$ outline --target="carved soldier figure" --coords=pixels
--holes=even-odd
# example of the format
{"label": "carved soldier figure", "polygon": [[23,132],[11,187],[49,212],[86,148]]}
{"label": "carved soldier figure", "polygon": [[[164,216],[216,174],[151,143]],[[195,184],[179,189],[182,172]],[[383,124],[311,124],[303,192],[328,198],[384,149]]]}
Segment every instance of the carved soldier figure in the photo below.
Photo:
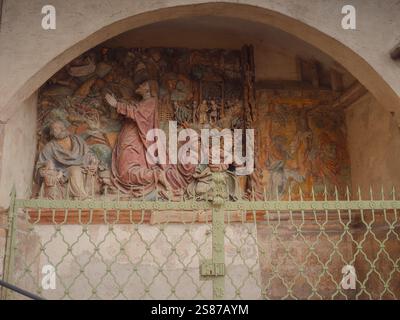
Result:
{"label": "carved soldier figure", "polygon": [[178,101],[174,101],[175,117],[175,118],[180,125],[186,125],[189,121],[190,123],[191,116],[192,116],[190,111],[189,108],[186,107],[179,104]]}
{"label": "carved soldier figure", "polygon": [[216,124],[218,120],[218,109],[219,109],[218,105],[215,100],[211,100],[210,107],[211,112],[210,113],[210,124]]}
{"label": "carved soldier figure", "polygon": [[198,107],[198,121],[200,125],[203,125],[207,123],[208,121],[208,115],[207,117],[208,109],[209,109],[208,104],[206,100],[203,100]]}

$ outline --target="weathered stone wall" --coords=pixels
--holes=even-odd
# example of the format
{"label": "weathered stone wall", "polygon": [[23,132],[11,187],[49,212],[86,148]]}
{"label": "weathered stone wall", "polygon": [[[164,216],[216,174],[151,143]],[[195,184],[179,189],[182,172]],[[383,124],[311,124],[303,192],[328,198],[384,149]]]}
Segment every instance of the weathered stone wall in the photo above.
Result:
{"label": "weathered stone wall", "polygon": [[380,101],[387,109],[396,111],[400,110],[400,80],[398,76],[398,64],[389,58],[389,51],[399,42],[393,29],[398,31],[400,22],[397,16],[399,5],[397,0],[388,0],[383,4],[373,0],[356,0],[351,3],[357,8],[357,31],[342,30],[341,23],[343,16],[341,12],[341,3],[326,0],[288,1],[261,0],[221,1],[184,0],[164,1],[140,1],[122,0],[111,3],[105,0],[69,1],[57,0],[52,3],[57,9],[57,29],[52,31],[43,30],[41,26],[41,9],[43,5],[42,1],[21,0],[4,2],[0,41],[2,48],[0,55],[0,92],[1,120],[6,120],[11,116],[20,101],[28,97],[62,66],[83,52],[104,41],[130,29],[163,20],[181,17],[205,16],[232,17],[266,24],[293,34],[333,57],[365,85]]}
{"label": "weathered stone wall", "polygon": [[18,197],[24,197],[30,194],[30,188],[32,177],[36,146],[36,130],[37,94],[33,94],[31,97],[22,103],[18,111],[8,123],[0,125],[0,222],[0,277],[2,279],[5,254],[7,218],[8,218],[8,209],[12,187],[15,186]]}
{"label": "weathered stone wall", "polygon": [[31,185],[36,148],[36,134],[37,94],[33,94],[30,98],[23,102],[15,115],[5,124],[2,151],[0,178],[0,207],[7,208],[8,206],[11,189],[15,184],[17,196],[23,197],[30,193],[29,189]]}
{"label": "weathered stone wall", "polygon": [[351,166],[351,171],[353,190],[354,195],[359,185],[363,196],[369,198],[369,186],[372,187],[376,197],[379,197],[382,185],[388,195],[394,185],[400,191],[400,130],[392,114],[384,109],[372,95],[368,94],[355,103],[346,110],[347,135]]}

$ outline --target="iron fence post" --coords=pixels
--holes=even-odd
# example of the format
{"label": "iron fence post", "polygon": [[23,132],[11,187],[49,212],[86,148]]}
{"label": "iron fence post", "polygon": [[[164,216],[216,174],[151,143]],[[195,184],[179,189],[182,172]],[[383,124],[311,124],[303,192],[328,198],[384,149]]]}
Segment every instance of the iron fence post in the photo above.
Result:
{"label": "iron fence post", "polygon": [[[15,186],[13,186],[10,197],[10,203],[8,215],[6,247],[5,258],[4,270],[3,275],[3,280],[11,284],[11,278],[13,271],[14,266],[15,248],[15,240],[16,218],[16,191]],[[2,300],[6,300],[11,297],[10,291],[3,286],[1,296]]]}
{"label": "iron fence post", "polygon": [[212,204],[212,260],[214,267],[219,269],[218,275],[213,276],[213,299],[216,300],[224,299],[225,293],[225,284],[224,271],[225,265],[224,242],[224,235],[225,231],[224,220],[224,205],[227,194],[226,189],[225,177],[223,172],[215,172],[213,175],[213,184],[214,190]]}

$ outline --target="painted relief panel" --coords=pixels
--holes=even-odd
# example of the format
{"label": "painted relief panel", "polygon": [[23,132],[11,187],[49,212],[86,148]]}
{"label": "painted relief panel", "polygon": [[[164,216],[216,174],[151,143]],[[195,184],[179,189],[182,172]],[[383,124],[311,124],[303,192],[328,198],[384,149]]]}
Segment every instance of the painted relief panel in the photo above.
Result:
{"label": "painted relief panel", "polygon": [[[242,71],[241,50],[197,50],[170,48],[126,49],[114,49],[98,47],[75,59],[56,74],[41,88],[38,109],[39,113],[38,134],[38,159],[35,171],[35,190],[48,198],[54,199],[64,197],[66,192],[77,198],[85,198],[91,195],[121,191],[136,197],[154,190],[165,174],[165,184],[174,193],[185,192],[187,197],[188,190],[197,190],[196,175],[200,179],[210,180],[210,175],[204,166],[187,168],[177,166],[165,168],[150,166],[142,156],[149,146],[142,140],[148,129],[160,127],[168,133],[168,122],[175,119],[179,129],[190,128],[198,131],[202,128],[240,128],[244,126]],[[125,152],[127,142],[134,149],[131,153]],[[197,196],[195,191],[188,196]],[[140,173],[138,167],[144,168]],[[139,115],[141,120],[134,117]]]}
{"label": "painted relief panel", "polygon": [[286,197],[290,188],[294,196],[298,198],[299,188],[303,191],[305,197],[310,197],[313,187],[316,194],[320,196],[324,193],[325,186],[331,198],[336,186],[342,195],[350,181],[350,163],[346,145],[346,132],[343,110],[331,109],[332,93],[328,91],[306,90],[258,90],[257,95],[257,102],[259,118],[258,125],[260,134],[258,162],[263,172],[263,178],[269,199],[276,199],[277,195]]}
{"label": "painted relief panel", "polygon": [[[295,190],[300,188],[309,195],[313,185],[316,192],[322,192],[326,186],[330,192],[337,186],[341,191],[349,181],[349,159],[347,154],[343,112],[329,108],[333,98],[332,92],[320,90],[255,90],[255,73],[251,47],[244,47],[240,50],[165,48],[125,49],[97,47],[72,61],[57,73],[41,88],[38,103],[38,143],[34,185],[34,194],[51,199],[60,199],[68,195],[74,198],[86,198],[103,194],[123,194],[130,198],[156,198],[173,199],[194,198],[205,201],[212,192],[212,171],[224,171],[230,199],[235,200],[244,197],[264,198],[265,194],[271,199],[286,195],[290,189]],[[177,121],[178,130],[189,128],[199,133],[202,128],[235,130],[255,127],[255,172],[248,176],[235,175],[235,161],[230,165],[197,164],[193,165],[172,164],[150,165],[144,156],[149,147],[144,138],[149,129],[161,127],[168,134],[170,120]]]}

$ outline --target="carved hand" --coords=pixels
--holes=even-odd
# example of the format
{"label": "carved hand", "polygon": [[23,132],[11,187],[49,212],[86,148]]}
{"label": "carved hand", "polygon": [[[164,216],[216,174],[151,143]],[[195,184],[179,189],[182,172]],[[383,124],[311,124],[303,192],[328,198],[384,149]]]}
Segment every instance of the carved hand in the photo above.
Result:
{"label": "carved hand", "polygon": [[110,94],[106,94],[105,98],[108,103],[113,107],[116,107],[117,103],[117,102],[116,98],[112,95]]}

